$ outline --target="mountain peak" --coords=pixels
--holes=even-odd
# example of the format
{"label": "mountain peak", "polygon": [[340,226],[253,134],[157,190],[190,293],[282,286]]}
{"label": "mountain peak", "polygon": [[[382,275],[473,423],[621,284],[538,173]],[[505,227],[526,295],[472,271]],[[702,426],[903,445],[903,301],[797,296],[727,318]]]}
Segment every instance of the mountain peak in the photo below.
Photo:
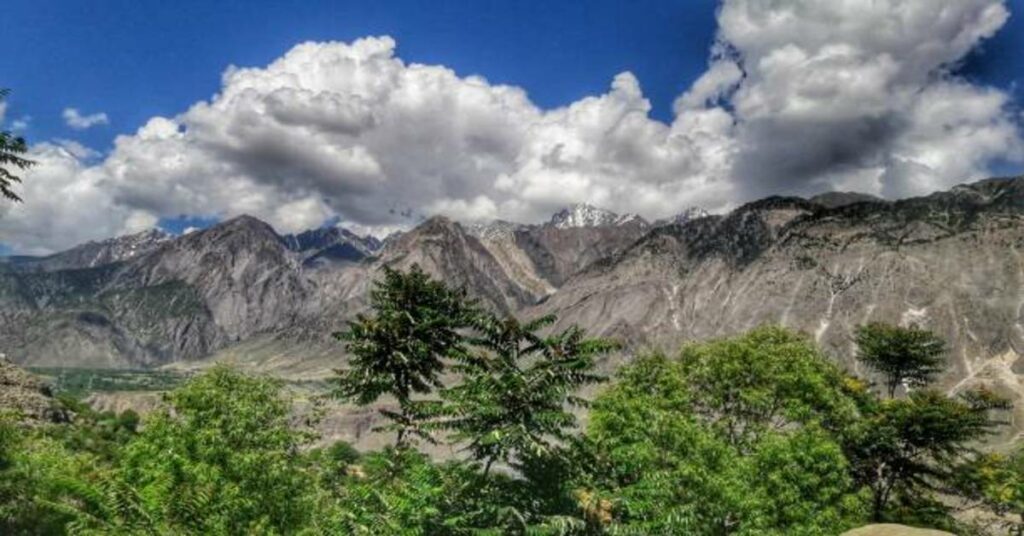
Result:
{"label": "mountain peak", "polygon": [[698,207],[689,207],[673,216],[659,220],[653,225],[658,226],[680,224],[684,224],[691,221],[709,216],[711,214],[702,208]]}
{"label": "mountain peak", "polygon": [[565,208],[554,214],[549,222],[550,225],[561,229],[621,225],[632,222],[644,222],[637,214],[628,214],[620,215],[611,211],[586,203],[578,203]]}

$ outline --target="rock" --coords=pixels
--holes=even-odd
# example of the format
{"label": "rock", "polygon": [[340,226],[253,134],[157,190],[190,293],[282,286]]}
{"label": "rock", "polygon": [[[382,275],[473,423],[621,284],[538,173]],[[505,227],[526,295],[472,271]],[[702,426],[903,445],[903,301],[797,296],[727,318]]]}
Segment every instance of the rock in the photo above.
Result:
{"label": "rock", "polygon": [[935,530],[913,528],[901,525],[889,524],[878,524],[864,527],[846,532],[842,536],[956,536],[951,533]]}
{"label": "rock", "polygon": [[54,399],[47,385],[31,374],[13,364],[4,357],[0,356],[0,412],[13,412],[19,417],[31,424],[68,422],[71,418],[70,412]]}

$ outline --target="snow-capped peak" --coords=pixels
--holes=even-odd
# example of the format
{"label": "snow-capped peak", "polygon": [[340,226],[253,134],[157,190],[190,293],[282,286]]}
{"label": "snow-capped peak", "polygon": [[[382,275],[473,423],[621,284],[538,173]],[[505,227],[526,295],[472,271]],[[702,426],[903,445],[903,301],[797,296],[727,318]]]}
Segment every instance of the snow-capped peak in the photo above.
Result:
{"label": "snow-capped peak", "polygon": [[678,224],[683,224],[693,220],[709,216],[710,214],[705,210],[699,207],[690,207],[671,217],[659,220],[655,223],[655,226]]}
{"label": "snow-capped peak", "polygon": [[566,208],[553,215],[549,224],[561,229],[585,227],[620,225],[635,221],[643,221],[640,217],[634,214],[628,214],[622,215],[584,203],[580,203]]}

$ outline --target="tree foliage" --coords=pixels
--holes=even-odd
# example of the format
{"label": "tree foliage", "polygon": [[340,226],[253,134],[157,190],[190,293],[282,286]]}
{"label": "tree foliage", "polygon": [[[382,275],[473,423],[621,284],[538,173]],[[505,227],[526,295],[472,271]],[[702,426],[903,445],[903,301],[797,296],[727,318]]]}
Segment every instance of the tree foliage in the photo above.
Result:
{"label": "tree foliage", "polygon": [[[409,273],[389,272],[378,288],[374,313],[355,322],[349,342],[362,353],[361,372],[346,371],[340,384],[355,401],[369,402],[387,394],[407,403],[391,417],[470,455],[438,462],[406,442],[374,452],[359,452],[344,441],[313,448],[314,435],[295,423],[290,390],[279,382],[216,366],[167,394],[164,408],[145,417],[94,412],[73,401],[74,423],[28,426],[16,416],[0,415],[0,534],[304,535],[504,535],[583,536],[667,534],[769,536],[829,536],[875,519],[967,533],[952,515],[955,497],[1000,516],[1010,530],[1024,528],[1024,454],[984,454],[975,449],[1008,404],[990,391],[968,391],[951,398],[920,383],[904,397],[876,397],[864,381],[845,374],[804,335],[769,325],[742,335],[688,345],[675,358],[654,352],[634,358],[590,404],[582,393],[599,381],[595,361],[615,346],[575,328],[555,330],[551,316],[524,323],[477,309],[416,269]],[[573,406],[589,406],[589,420],[581,428]],[[395,326],[401,337],[383,333],[383,326]]]}
{"label": "tree foliage", "polygon": [[300,461],[300,448],[307,438],[289,425],[289,406],[277,383],[271,380],[247,377],[224,367],[218,367],[171,393],[168,398],[168,409],[150,417],[139,436],[127,444],[116,474],[114,489],[127,490],[135,506],[129,513],[163,532],[199,534],[284,534],[305,525],[311,512],[308,490],[311,482]]}
{"label": "tree foliage", "polygon": [[361,315],[349,323],[348,330],[335,335],[344,342],[350,356],[349,367],[341,371],[337,383],[336,395],[363,405],[371,404],[384,395],[391,395],[399,404],[399,412],[384,410],[398,436],[397,445],[403,444],[407,433],[418,433],[422,410],[413,399],[413,395],[429,393],[442,386],[440,377],[446,360],[461,359],[465,351],[465,340],[459,331],[470,323],[474,308],[467,300],[463,291],[456,291],[431,278],[416,264],[407,273],[383,267],[383,278],[375,283],[370,295],[371,315]]}
{"label": "tree foliage", "polygon": [[857,328],[855,338],[858,349],[857,359],[883,376],[887,394],[891,399],[895,396],[898,388],[905,385],[909,388],[927,386],[944,369],[944,363],[942,357],[946,350],[945,342],[931,332],[915,327],[906,328],[880,323],[871,323]]}
{"label": "tree foliage", "polygon": [[[8,131],[0,131],[0,194],[9,200],[17,202],[22,200],[14,190],[14,185],[21,182],[21,177],[15,173],[23,171],[34,165],[34,162],[24,157],[28,150],[27,142],[23,137],[17,136]],[[0,88],[0,103],[9,95],[11,90]]]}
{"label": "tree foliage", "polygon": [[469,342],[473,349],[455,370],[462,375],[462,382],[441,392],[443,400],[440,428],[450,431],[454,442],[465,443],[474,459],[485,462],[485,475],[494,462],[511,462],[514,456],[540,456],[546,454],[555,442],[566,441],[577,420],[569,407],[583,407],[587,402],[575,394],[580,388],[603,381],[602,377],[594,373],[595,358],[612,350],[615,346],[609,341],[585,338],[585,332],[575,327],[552,336],[543,336],[537,332],[555,322],[554,316],[545,316],[524,324],[511,317],[505,319],[483,314],[473,325],[474,333]]}

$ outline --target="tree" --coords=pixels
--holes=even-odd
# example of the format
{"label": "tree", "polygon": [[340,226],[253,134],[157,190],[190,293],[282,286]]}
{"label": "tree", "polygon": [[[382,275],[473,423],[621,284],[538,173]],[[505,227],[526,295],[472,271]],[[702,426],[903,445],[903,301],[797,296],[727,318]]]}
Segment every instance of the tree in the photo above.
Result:
{"label": "tree", "polygon": [[474,325],[476,333],[469,339],[475,351],[467,355],[455,369],[464,376],[460,384],[442,391],[444,417],[438,426],[451,432],[453,442],[468,442],[468,449],[475,459],[485,463],[484,474],[488,474],[495,461],[510,462],[515,456],[544,454],[549,451],[554,441],[567,440],[577,420],[566,406],[583,406],[587,402],[575,394],[581,387],[603,381],[602,377],[593,372],[596,357],[616,348],[612,342],[601,339],[588,339],[582,330],[574,327],[549,337],[541,336],[538,331],[554,323],[554,316],[545,316],[524,324],[512,317],[502,318],[483,314]]}
{"label": "tree", "polygon": [[763,433],[784,428],[794,423],[805,424],[814,420],[829,429],[838,429],[856,417],[856,406],[845,390],[846,378],[807,337],[776,326],[763,326],[740,336],[691,345],[683,349],[679,362],[691,397],[690,406],[693,412],[711,425],[731,444],[740,448],[757,442]]}
{"label": "tree", "polygon": [[1000,524],[1011,534],[1018,536],[1024,535],[1024,449],[1018,447],[1009,454],[989,453],[979,457],[968,464],[958,474],[956,488],[972,506],[984,507],[996,514],[1001,520]]}
{"label": "tree", "polygon": [[[12,201],[18,202],[22,200],[13,190],[14,184],[20,183],[21,179],[13,170],[25,170],[32,166],[34,162],[22,156],[28,151],[27,143],[23,137],[17,136],[8,131],[0,131],[0,195]],[[10,89],[0,89],[0,104],[10,94]]]}
{"label": "tree", "polygon": [[848,431],[846,450],[855,480],[869,489],[872,497],[871,516],[873,521],[906,521],[892,512],[893,505],[903,503],[906,511],[921,510],[920,505],[930,500],[931,492],[943,490],[943,484],[954,480],[963,463],[976,453],[973,445],[985,437],[999,423],[989,414],[994,410],[1006,408],[1006,402],[987,392],[970,393],[960,398],[951,398],[934,390],[927,389],[910,393],[906,399],[891,399],[882,401],[875,407],[867,410],[865,417]]}
{"label": "tree", "polygon": [[856,328],[855,338],[858,349],[857,358],[870,368],[883,375],[889,399],[895,397],[897,389],[902,385],[909,387],[919,387],[927,385],[943,370],[944,365],[942,357],[946,350],[945,343],[931,332],[914,327],[905,328],[879,323],[873,323]]}
{"label": "tree", "polygon": [[224,367],[217,367],[170,393],[167,398],[169,408],[149,417],[138,436],[126,445],[113,478],[105,489],[119,499],[83,517],[80,523],[102,534],[119,527],[159,527],[155,532],[179,534],[293,534],[308,523],[313,504],[310,495],[312,480],[301,464],[300,449],[309,438],[289,424],[290,402],[281,395],[279,384],[273,380],[247,377]]}
{"label": "tree", "polygon": [[[859,520],[861,504],[848,472],[848,463],[836,438],[808,413],[795,411],[821,394],[805,399],[778,365],[789,359],[795,344],[809,345],[803,338],[774,328],[763,328],[747,335],[688,347],[680,361],[657,355],[643,357],[622,370],[616,383],[595,401],[584,443],[583,475],[575,485],[614,505],[608,528],[611,533],[720,535],[725,534],[812,535],[838,534]],[[842,379],[818,353],[809,353],[798,359],[820,359],[824,375],[809,373],[840,398]],[[748,352],[743,349],[754,341],[775,342],[757,356],[777,363],[741,373]],[[744,423],[750,433],[740,440],[727,423]],[[756,426],[768,414],[777,415],[779,426]],[[737,380],[733,394],[725,397],[730,376]],[[707,411],[714,400],[735,402],[716,405],[717,416]],[[718,394],[706,394],[704,389],[721,390]]]}
{"label": "tree", "polygon": [[371,404],[387,393],[397,400],[400,411],[381,410],[382,414],[392,422],[391,428],[397,432],[396,446],[403,446],[408,433],[417,433],[425,437],[417,424],[423,417],[423,407],[412,399],[414,394],[426,394],[442,386],[440,378],[447,360],[461,359],[465,352],[464,337],[459,331],[468,325],[475,308],[467,299],[464,291],[454,291],[425,274],[417,264],[407,273],[387,267],[383,268],[383,278],[375,283],[370,295],[373,316],[360,315],[349,323],[348,330],[336,335],[345,345],[351,357],[348,369],[339,371],[336,394],[362,405]]}

